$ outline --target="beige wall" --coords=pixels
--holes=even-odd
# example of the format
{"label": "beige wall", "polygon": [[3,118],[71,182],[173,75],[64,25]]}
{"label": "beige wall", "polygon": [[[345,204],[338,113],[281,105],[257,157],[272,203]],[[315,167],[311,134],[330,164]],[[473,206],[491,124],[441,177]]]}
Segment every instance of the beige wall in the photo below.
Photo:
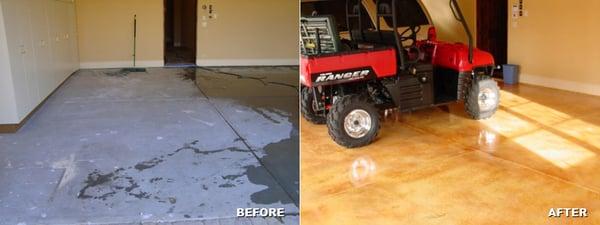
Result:
{"label": "beige wall", "polygon": [[131,66],[133,47],[133,16],[137,13],[138,23],[138,33],[137,56],[138,64],[142,66],[163,66],[163,21],[164,17],[163,10],[163,0],[76,0],[79,39],[80,59],[82,67],[86,68],[93,67],[113,67]]}
{"label": "beige wall", "polygon": [[[449,5],[449,0],[421,0],[422,3],[428,11],[434,25],[435,25],[438,35],[438,39],[451,42],[460,42],[467,43],[467,36],[460,22],[455,19]],[[458,0],[461,9],[471,31],[473,35],[474,43],[476,45],[476,0]]]}
{"label": "beige wall", "polygon": [[[526,0],[524,7],[528,15],[514,20],[509,14],[508,63],[520,64],[522,68],[521,77],[522,82],[580,92],[596,95],[600,95],[600,76],[597,69],[600,63],[600,44],[597,39],[600,35],[600,1],[576,0],[558,0],[550,2],[543,0]],[[518,0],[509,0],[509,12],[512,8],[512,4],[517,4]]]}
{"label": "beige wall", "polygon": [[[198,51],[197,56],[199,65],[281,65],[298,64],[298,39],[297,31],[299,2],[295,0],[254,0],[250,1],[230,0],[198,0]],[[117,67],[130,66],[133,43],[132,39],[133,15],[137,13],[138,17],[138,58],[140,66],[163,66],[163,25],[164,21],[163,8],[163,0],[76,0],[81,61],[84,68]],[[209,18],[208,5],[213,5],[213,18]],[[206,10],[202,9],[204,5],[208,6]]]}
{"label": "beige wall", "polygon": [[[249,1],[231,0],[199,0],[198,37],[198,65],[226,65],[231,64],[235,65],[254,64],[276,65],[281,64],[298,64],[298,34],[299,0],[253,0]],[[201,6],[213,4],[214,13],[218,17],[209,19],[208,8],[204,10]]]}

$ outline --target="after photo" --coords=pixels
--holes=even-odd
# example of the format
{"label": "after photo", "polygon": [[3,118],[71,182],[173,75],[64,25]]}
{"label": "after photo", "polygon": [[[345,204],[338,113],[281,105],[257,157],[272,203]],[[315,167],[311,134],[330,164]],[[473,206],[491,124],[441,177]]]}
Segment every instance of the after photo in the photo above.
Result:
{"label": "after photo", "polygon": [[600,19],[596,13],[600,5],[592,1],[486,0],[302,0],[300,25],[301,73],[301,222],[306,225],[431,224],[600,224],[600,185],[597,171],[600,167],[600,113],[600,80],[593,69],[600,61],[599,46],[593,41]]}
{"label": "after photo", "polygon": [[0,154],[0,225],[53,225],[106,224],[117,225],[162,224],[167,225],[212,224],[299,224],[298,41],[297,31],[299,4],[296,0],[266,0],[246,1],[224,0],[0,0]]}

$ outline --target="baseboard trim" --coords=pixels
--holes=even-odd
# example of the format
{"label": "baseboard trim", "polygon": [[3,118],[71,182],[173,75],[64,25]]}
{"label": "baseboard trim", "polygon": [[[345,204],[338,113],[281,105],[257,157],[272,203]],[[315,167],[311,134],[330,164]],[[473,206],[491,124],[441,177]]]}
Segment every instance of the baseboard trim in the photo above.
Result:
{"label": "baseboard trim", "polygon": [[[199,66],[295,66],[299,65],[298,59],[198,59],[195,63]],[[121,68],[132,67],[132,61],[101,61],[99,62],[80,62],[80,69],[98,69]],[[148,61],[140,61],[136,62],[136,67],[165,67],[164,61],[160,60],[150,60]]]}
{"label": "baseboard trim", "polygon": [[[132,67],[134,62],[130,61],[103,61],[101,62],[81,62],[80,64],[80,68],[85,69],[102,69],[117,68],[121,68]],[[163,67],[165,62],[161,60],[157,60],[153,61],[149,60],[147,61],[137,61],[136,63],[136,67]]]}
{"label": "baseboard trim", "polygon": [[299,65],[299,59],[197,59],[197,66],[295,66]]}
{"label": "baseboard trim", "polygon": [[600,96],[600,84],[592,84],[553,78],[545,77],[536,75],[528,74],[520,74],[520,82],[522,83],[552,88],[569,91],[591,95]]}
{"label": "baseboard trim", "polygon": [[21,128],[22,124],[0,124],[0,133],[15,133]]}
{"label": "baseboard trim", "polygon": [[67,80],[68,80],[79,70],[76,70],[76,71],[72,73],[65,79],[42,101],[24,118],[17,124],[0,124],[0,133],[15,133],[19,131],[29,120],[46,102],[51,96],[55,94],[55,92],[65,84]]}

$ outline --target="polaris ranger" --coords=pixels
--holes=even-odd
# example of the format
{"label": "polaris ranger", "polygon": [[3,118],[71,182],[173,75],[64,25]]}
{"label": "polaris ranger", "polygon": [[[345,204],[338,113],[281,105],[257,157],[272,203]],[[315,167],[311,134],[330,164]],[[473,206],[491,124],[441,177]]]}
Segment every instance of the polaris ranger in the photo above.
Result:
{"label": "polaris ranger", "polygon": [[[495,67],[493,55],[473,47],[473,38],[456,0],[449,0],[449,5],[455,18],[461,23],[466,32],[469,41],[468,45],[460,43],[450,43],[437,40],[436,32],[421,4],[418,0],[346,0],[345,5],[346,29],[345,38],[340,38],[334,16],[313,15],[301,18],[301,96],[301,112],[308,121],[317,124],[327,124],[329,134],[335,142],[348,148],[355,148],[370,144],[376,137],[380,128],[380,110],[397,109],[401,111],[410,111],[428,107],[434,107],[464,101],[467,113],[474,119],[486,119],[492,116],[498,108],[500,95],[497,83],[491,78]],[[418,40],[418,33],[428,25],[427,39]],[[365,6],[365,2],[375,6],[375,13],[370,15]]]}

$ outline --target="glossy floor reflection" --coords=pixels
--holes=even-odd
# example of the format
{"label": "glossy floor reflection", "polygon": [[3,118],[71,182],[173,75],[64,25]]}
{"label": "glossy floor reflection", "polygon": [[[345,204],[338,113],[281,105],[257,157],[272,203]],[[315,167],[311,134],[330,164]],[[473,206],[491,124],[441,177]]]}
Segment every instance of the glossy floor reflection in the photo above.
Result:
{"label": "glossy floor reflection", "polygon": [[[600,201],[600,125],[600,97],[596,97],[534,86],[503,86],[501,108],[493,118],[485,121],[475,121],[467,118],[462,104],[423,110],[400,115],[394,113],[387,115],[378,139],[371,145],[360,149],[350,150],[337,146],[328,136],[326,127],[313,125],[303,119],[301,129],[302,172],[301,197],[302,225],[320,224],[506,224],[600,224]],[[569,218],[551,219],[547,217],[549,208],[574,207],[586,208],[591,212],[588,218]]]}

